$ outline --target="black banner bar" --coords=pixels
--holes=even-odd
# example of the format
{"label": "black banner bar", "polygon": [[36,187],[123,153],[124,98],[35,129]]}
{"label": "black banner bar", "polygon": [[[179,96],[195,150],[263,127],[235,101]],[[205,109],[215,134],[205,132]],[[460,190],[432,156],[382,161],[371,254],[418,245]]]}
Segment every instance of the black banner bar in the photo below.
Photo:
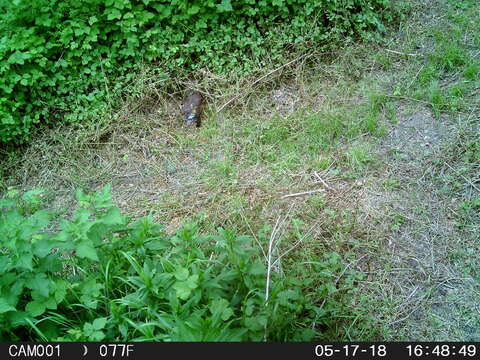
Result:
{"label": "black banner bar", "polygon": [[480,360],[480,343],[452,342],[388,342],[314,343],[297,342],[287,343],[166,343],[144,342],[117,343],[89,342],[56,342],[52,343],[32,342],[0,342],[0,359],[57,359],[80,360],[107,359],[204,359],[212,360],[219,359],[241,358],[252,360],[258,358],[265,359],[326,359],[330,360],[347,359],[357,359],[361,360],[374,359],[473,359]]}

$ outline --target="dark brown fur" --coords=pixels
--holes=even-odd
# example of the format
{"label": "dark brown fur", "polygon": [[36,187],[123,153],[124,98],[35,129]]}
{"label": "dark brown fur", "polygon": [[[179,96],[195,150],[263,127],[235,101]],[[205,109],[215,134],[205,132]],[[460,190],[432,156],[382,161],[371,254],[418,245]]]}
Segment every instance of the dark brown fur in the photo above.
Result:
{"label": "dark brown fur", "polygon": [[[201,124],[201,118],[203,107],[203,99],[202,95],[198,92],[193,92],[186,98],[181,108],[181,113],[184,120],[187,126],[195,124],[198,128]],[[189,119],[189,117],[193,117],[193,119]]]}

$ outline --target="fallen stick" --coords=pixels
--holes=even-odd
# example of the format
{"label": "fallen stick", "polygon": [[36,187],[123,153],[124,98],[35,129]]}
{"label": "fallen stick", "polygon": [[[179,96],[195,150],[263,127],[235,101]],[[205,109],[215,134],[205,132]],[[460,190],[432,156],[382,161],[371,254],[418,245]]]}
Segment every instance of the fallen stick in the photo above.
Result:
{"label": "fallen stick", "polygon": [[312,194],[314,193],[323,192],[326,190],[324,189],[316,189],[318,190],[314,190],[303,192],[291,194],[286,195],[282,196],[282,199],[299,196]]}
{"label": "fallen stick", "polygon": [[385,49],[385,51],[396,54],[400,55],[413,56],[420,56],[420,54],[412,53],[406,53],[393,50],[387,49]]}
{"label": "fallen stick", "polygon": [[315,170],[314,173],[313,173],[316,178],[328,189],[332,189],[320,176]]}

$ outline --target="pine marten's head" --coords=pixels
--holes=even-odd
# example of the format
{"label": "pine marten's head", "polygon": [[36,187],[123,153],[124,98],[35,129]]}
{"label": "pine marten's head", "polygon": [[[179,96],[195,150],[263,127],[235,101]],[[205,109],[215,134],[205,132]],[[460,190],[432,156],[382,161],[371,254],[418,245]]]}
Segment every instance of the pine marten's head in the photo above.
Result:
{"label": "pine marten's head", "polygon": [[199,127],[201,123],[201,117],[203,104],[203,100],[202,95],[198,92],[193,92],[186,98],[182,106],[181,110],[182,116],[184,120],[186,125],[189,126],[195,125],[195,126]]}

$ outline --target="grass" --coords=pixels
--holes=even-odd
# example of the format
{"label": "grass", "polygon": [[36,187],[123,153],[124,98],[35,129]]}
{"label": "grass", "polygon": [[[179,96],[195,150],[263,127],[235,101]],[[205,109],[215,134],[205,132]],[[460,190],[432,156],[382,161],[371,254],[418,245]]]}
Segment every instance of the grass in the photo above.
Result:
{"label": "grass", "polygon": [[[342,279],[342,271],[358,273],[349,292],[343,293],[327,288],[324,293],[310,289],[311,303],[320,304],[327,295],[337,299],[327,304],[328,322],[316,325],[328,340],[479,340],[480,317],[474,309],[480,270],[476,257],[478,253],[479,140],[480,31],[476,22],[480,8],[476,1],[439,1],[413,5],[412,15],[401,23],[397,32],[380,44],[355,44],[321,57],[310,57],[275,72],[251,88],[258,78],[221,78],[208,72],[194,80],[171,79],[174,91],[154,85],[148,71],[133,86],[121,109],[93,127],[48,131],[28,149],[3,154],[0,189],[45,187],[51,207],[67,209],[72,205],[72,189],[79,186],[94,190],[111,181],[115,203],[135,218],[150,213],[172,233],[182,223],[196,222],[203,233],[213,232],[220,226],[255,236],[265,251],[277,218],[286,218],[279,234],[278,253],[282,253],[302,239],[281,263],[281,270],[299,278],[313,277],[318,287],[328,279]],[[178,114],[179,98],[183,87],[204,89],[208,105],[202,127],[195,132],[182,128]],[[326,191],[310,195],[282,198],[286,195],[321,189]],[[322,259],[321,253],[342,253],[342,259]],[[240,93],[244,95],[220,112],[221,106]],[[347,304],[352,311],[339,313],[334,305]],[[333,262],[328,269],[314,262]]]}

